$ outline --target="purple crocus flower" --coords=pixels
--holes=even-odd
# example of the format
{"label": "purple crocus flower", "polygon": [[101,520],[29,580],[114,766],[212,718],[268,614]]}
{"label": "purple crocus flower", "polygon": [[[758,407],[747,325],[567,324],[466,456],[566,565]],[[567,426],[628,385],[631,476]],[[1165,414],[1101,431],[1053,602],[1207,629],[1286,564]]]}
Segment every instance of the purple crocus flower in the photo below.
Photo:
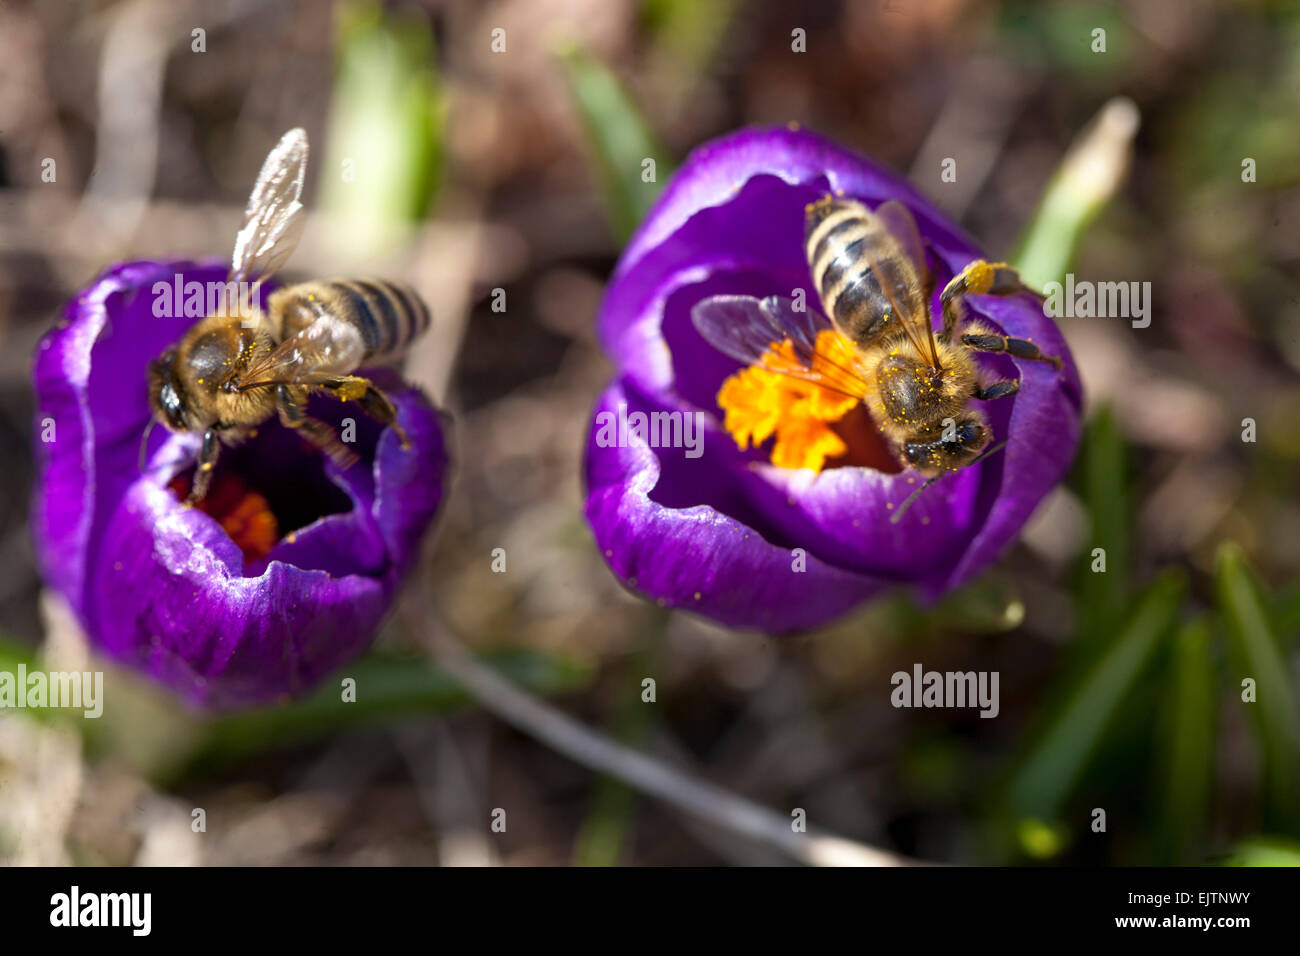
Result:
{"label": "purple crocus flower", "polygon": [[403,450],[397,435],[343,404],[322,400],[311,411],[337,427],[353,420],[358,463],[343,471],[272,419],[247,443],[222,454],[209,495],[198,509],[181,505],[196,453],[196,437],[153,430],[144,474],[136,460],[149,417],[146,365],[198,319],[179,308],[155,311],[155,284],[225,282],[225,265],[146,261],[121,264],[105,272],[70,304],[63,320],[41,341],[34,363],[39,471],[33,507],[33,533],[43,578],[68,600],[93,644],[105,654],[145,672],[198,706],[226,708],[282,699],[303,691],[368,648],[440,505],[448,459],[441,416],[418,390],[374,372],[395,404],[412,447]]}
{"label": "purple crocus flower", "polygon": [[716,397],[725,380],[734,385],[739,364],[710,346],[693,327],[691,309],[714,295],[785,296],[800,288],[814,307],[818,302],[803,247],[805,208],[831,192],[875,206],[890,198],[905,204],[916,219],[937,290],[982,252],[911,186],[872,163],[811,133],[780,128],[744,130],[703,146],[679,170],[626,248],[609,285],[599,317],[599,332],[618,374],[597,402],[586,458],[586,514],[604,559],[624,584],[665,606],[690,609],[728,625],[784,632],[821,625],[890,585],[908,586],[930,600],[970,579],[1009,546],[1039,501],[1066,473],[1080,437],[1081,384],[1063,337],[1032,295],[968,297],[972,315],[997,332],[1030,340],[1064,361],[1064,367],[982,354],[977,361],[989,378],[1020,378],[1019,394],[982,404],[1002,450],[938,481],[894,524],[889,517],[919,484],[916,473],[899,467],[861,406],[834,424],[830,459],[821,471],[772,465],[772,439],[754,436],[759,447],[741,448],[725,426]]}

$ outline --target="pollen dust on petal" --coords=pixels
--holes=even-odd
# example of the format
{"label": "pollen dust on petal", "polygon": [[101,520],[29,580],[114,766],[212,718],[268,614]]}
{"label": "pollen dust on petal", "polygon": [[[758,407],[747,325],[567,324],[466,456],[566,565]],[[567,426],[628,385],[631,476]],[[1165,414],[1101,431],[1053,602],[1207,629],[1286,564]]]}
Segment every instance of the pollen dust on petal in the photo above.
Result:
{"label": "pollen dust on petal", "polygon": [[[264,559],[279,539],[278,522],[266,498],[252,488],[235,472],[219,471],[215,474],[207,496],[195,506],[216,520],[240,549],[248,563]],[[169,486],[179,499],[183,499],[189,494],[189,482],[185,476],[177,476]]]}
{"label": "pollen dust on petal", "polygon": [[[718,392],[717,401],[725,413],[724,426],[742,450],[751,444],[756,447],[776,435],[769,457],[773,464],[787,468],[808,468],[819,473],[827,460],[843,455],[849,448],[832,426],[860,404],[860,399],[773,371],[787,366],[802,367],[788,339],[769,348],[762,364],[743,369],[729,377]],[[823,330],[818,335],[813,371],[823,356],[835,357],[837,366],[848,367],[852,360],[847,344],[833,330]]]}

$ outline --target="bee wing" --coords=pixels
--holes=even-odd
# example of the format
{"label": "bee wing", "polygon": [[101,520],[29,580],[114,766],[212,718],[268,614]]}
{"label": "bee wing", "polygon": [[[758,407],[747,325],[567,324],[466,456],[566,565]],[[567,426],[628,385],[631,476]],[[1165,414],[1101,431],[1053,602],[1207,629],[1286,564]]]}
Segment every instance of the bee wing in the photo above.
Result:
{"label": "bee wing", "polygon": [[231,281],[243,281],[253,276],[264,278],[277,272],[297,245],[306,222],[300,198],[303,190],[308,154],[308,141],[304,129],[296,128],[286,133],[268,155],[257,178],[246,208],[244,223],[237,235],[232,256]]}
{"label": "bee wing", "polygon": [[895,200],[887,200],[873,212],[885,228],[868,236],[863,247],[863,254],[891,305],[902,328],[920,355],[928,358],[934,367],[940,367],[930,314],[929,299],[931,281],[925,261],[924,250],[914,218],[907,207]]}
{"label": "bee wing", "polygon": [[355,370],[365,357],[365,345],[360,333],[353,325],[324,313],[307,327],[286,339],[260,359],[249,365],[236,382],[236,388],[241,391],[272,385],[323,385]]}
{"label": "bee wing", "polygon": [[[831,350],[818,345],[818,334],[834,327],[816,311],[796,309],[792,299],[773,296],[761,300],[751,296],[721,295],[702,300],[691,311],[692,323],[704,339],[723,353],[749,366],[757,366],[861,400],[870,388],[854,368],[853,356],[843,338],[841,347]],[[789,362],[772,352],[773,347],[785,341],[791,344],[795,362]]]}
{"label": "bee wing", "polygon": [[903,250],[921,278],[923,285],[929,285],[930,276],[925,257],[924,248],[915,219],[908,208],[898,201],[890,199],[884,202],[875,210],[875,214],[881,218],[890,234],[898,240]]}

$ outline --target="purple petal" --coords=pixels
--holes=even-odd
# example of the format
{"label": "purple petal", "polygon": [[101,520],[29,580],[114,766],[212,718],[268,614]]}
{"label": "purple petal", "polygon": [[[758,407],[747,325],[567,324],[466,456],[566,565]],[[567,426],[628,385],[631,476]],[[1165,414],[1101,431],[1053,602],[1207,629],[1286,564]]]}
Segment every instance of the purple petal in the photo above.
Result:
{"label": "purple petal", "polygon": [[202,282],[226,280],[226,268],[213,264],[146,262],[122,263],[106,271],[69,304],[61,321],[40,341],[34,361],[34,385],[38,401],[35,434],[42,435],[44,421],[53,421],[55,440],[36,444],[38,471],[42,476],[33,505],[33,527],[38,563],[45,579],[66,595],[75,611],[82,612],[87,559],[94,551],[106,518],[95,502],[117,498],[136,475],[138,445],[149,417],[145,384],[147,363],[180,338],[194,318],[153,316],[151,289],[157,281],[171,283],[177,274]]}
{"label": "purple petal", "polygon": [[[705,411],[717,417],[715,395],[723,380],[739,366],[704,342],[692,325],[689,311],[700,300],[721,293],[793,296],[799,289],[816,304],[802,242],[804,206],[833,191],[876,205],[887,199],[901,200],[915,215],[935,281],[933,315],[941,316],[937,293],[954,274],[982,255],[972,241],[905,182],[815,135],[787,129],[744,130],[698,149],[681,168],[626,249],[608,289],[599,318],[600,335],[628,390],[655,408]],[[988,378],[1020,378],[1020,394],[984,405],[996,441],[1008,444],[981,463],[944,478],[921,496],[897,525],[888,519],[918,485],[914,470],[886,473],[863,467],[834,467],[819,474],[770,466],[759,453],[704,455],[721,473],[682,478],[666,466],[656,496],[709,505],[769,541],[797,544],[829,566],[882,581],[910,584],[931,597],[972,577],[1012,542],[1034,507],[1067,470],[1080,437],[1081,385],[1062,335],[1032,295],[1010,297],[973,296],[967,300],[972,316],[1008,335],[1035,340],[1046,353],[1064,357],[1061,373],[1044,364],[982,354],[977,360]],[[718,492],[683,492],[692,480]]]}
{"label": "purple petal", "polygon": [[[705,441],[706,452],[700,459],[685,459],[681,449],[653,449],[634,436],[623,446],[602,447],[594,431],[587,447],[586,474],[587,484],[586,515],[602,554],[622,582],[665,606],[691,609],[732,626],[785,631],[815,626],[841,614],[878,590],[879,583],[865,576],[835,568],[810,555],[804,571],[796,571],[791,546],[765,539],[760,532],[728,512],[744,510],[741,501],[727,501],[729,473],[709,456],[721,454],[720,443]],[[604,392],[594,411],[616,413],[620,403],[626,403],[631,411],[651,408],[617,381]],[[717,503],[688,503],[673,496],[688,493]],[[695,469],[695,477],[687,481],[679,469]],[[670,469],[679,471],[666,481]]]}
{"label": "purple petal", "polygon": [[70,306],[65,321],[43,341],[34,364],[39,416],[56,420],[57,440],[39,448],[42,473],[36,492],[34,535],[46,579],[69,599],[93,642],[106,653],[148,673],[196,704],[228,708],[300,693],[368,647],[441,502],[448,459],[441,417],[422,394],[383,370],[371,373],[393,401],[411,446],[403,449],[396,433],[332,399],[313,399],[311,413],[339,427],[346,416],[355,423],[358,463],[344,472],[272,418],[244,445],[223,450],[217,471],[238,475],[270,502],[286,534],[263,560],[250,563],[214,517],[182,506],[167,484],[193,465],[196,439],[155,429],[146,474],[137,471],[137,448],[148,420],[146,363],[180,338],[194,317],[154,317],[149,291],[155,281],[225,281],[225,267],[175,263],[130,263],[107,272]]}
{"label": "purple petal", "polygon": [[109,523],[100,564],[92,574],[91,626],[97,645],[107,654],[154,677],[194,703],[218,708],[257,703],[299,693],[365,649],[386,609],[393,583],[391,575],[376,578],[356,574],[337,577],[321,570],[305,570],[276,560],[258,577],[243,577],[243,555],[215,521],[199,511],[183,508],[169,490],[145,479],[134,483]]}

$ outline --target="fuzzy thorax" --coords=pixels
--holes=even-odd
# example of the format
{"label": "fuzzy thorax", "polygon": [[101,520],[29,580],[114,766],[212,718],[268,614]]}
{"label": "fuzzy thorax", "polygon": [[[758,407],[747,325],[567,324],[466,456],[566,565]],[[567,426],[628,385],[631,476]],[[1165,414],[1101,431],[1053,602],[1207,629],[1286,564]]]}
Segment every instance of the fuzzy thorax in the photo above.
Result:
{"label": "fuzzy thorax", "polygon": [[[987,435],[987,424],[982,413],[970,404],[980,375],[968,349],[937,340],[938,369],[917,351],[902,333],[872,349],[857,349],[837,331],[827,329],[818,334],[810,377],[789,340],[771,346],[761,361],[728,377],[716,398],[725,415],[724,426],[740,448],[757,447],[775,437],[769,453],[772,464],[786,468],[807,468],[819,473],[830,461],[843,458],[848,450],[844,418],[862,402],[876,427],[900,464],[916,466],[924,475],[960,466],[965,457],[918,460],[903,454],[909,444],[951,441],[945,430],[959,436],[967,425]],[[781,374],[786,367],[799,370],[797,375]],[[818,379],[833,387],[824,387],[808,378]],[[957,450],[945,444],[943,451]]]}

